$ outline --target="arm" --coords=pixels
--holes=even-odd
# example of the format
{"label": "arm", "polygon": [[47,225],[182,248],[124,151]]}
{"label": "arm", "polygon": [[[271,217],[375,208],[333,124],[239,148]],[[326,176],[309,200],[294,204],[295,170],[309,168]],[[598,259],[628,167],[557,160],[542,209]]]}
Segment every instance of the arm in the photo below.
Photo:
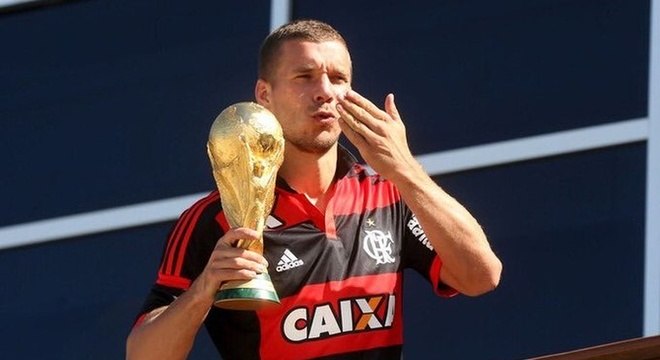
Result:
{"label": "arm", "polygon": [[168,306],[156,309],[147,314],[143,322],[135,326],[129,335],[126,346],[127,359],[182,359],[186,358],[192,347],[196,335],[213,303],[216,292],[222,282],[229,280],[248,280],[254,278],[258,272],[264,272],[267,265],[266,261],[260,254],[231,246],[239,239],[260,239],[255,231],[244,228],[236,228],[228,231],[217,243],[204,270],[191,285],[189,289]]}
{"label": "arm", "polygon": [[492,251],[484,233],[474,217],[459,203],[436,184],[426,173],[412,155],[407,144],[404,125],[396,108],[393,94],[386,96],[384,112],[354,91],[349,91],[344,98],[339,100],[338,110],[341,116],[340,125],[347,138],[356,146],[367,163],[376,171],[396,185],[404,201],[416,216],[436,251],[442,255],[443,265],[440,276],[443,282],[464,294],[474,296],[490,291],[498,285],[502,266],[499,260]]}

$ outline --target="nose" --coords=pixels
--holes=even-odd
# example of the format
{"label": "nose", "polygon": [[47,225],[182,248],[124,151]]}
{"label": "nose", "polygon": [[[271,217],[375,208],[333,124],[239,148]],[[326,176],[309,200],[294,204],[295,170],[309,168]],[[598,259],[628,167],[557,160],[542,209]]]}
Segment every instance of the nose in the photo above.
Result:
{"label": "nose", "polygon": [[319,79],[316,89],[316,94],[315,92],[314,100],[319,103],[324,103],[329,101],[333,99],[334,95],[335,95],[333,85],[329,78],[327,74],[323,74]]}

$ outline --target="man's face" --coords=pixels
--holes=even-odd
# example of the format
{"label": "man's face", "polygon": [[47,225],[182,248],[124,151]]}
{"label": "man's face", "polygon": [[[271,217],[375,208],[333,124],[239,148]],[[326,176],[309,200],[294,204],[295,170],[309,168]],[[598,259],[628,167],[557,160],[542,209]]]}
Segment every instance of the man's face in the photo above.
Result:
{"label": "man's face", "polygon": [[337,41],[327,41],[318,43],[306,41],[289,40],[284,43],[279,50],[270,80],[265,86],[268,92],[268,101],[262,104],[275,114],[282,127],[287,144],[305,152],[316,153],[324,153],[335,145],[341,132],[338,122],[339,116],[336,109],[337,97],[344,94],[350,89],[351,77],[351,62],[349,53],[345,45]]}

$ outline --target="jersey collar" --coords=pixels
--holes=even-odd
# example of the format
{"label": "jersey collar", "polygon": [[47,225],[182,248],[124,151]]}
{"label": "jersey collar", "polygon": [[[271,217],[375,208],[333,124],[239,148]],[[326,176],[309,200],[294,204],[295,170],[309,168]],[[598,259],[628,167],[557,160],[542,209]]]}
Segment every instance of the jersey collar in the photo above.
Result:
{"label": "jersey collar", "polygon": [[[338,148],[337,165],[334,180],[336,181],[351,174],[357,164],[357,160],[355,156],[346,148],[342,145],[338,143]],[[287,184],[285,180],[278,175],[276,182],[277,187],[284,190],[291,192],[297,192]]]}

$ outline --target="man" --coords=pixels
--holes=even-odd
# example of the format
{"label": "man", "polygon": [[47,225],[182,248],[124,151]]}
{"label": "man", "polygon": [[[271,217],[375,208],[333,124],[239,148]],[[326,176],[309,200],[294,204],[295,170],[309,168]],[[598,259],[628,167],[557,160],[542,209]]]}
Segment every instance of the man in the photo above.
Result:
{"label": "man", "polygon": [[[414,268],[430,281],[438,295],[451,296],[457,291],[474,297],[497,287],[502,267],[476,220],[455,200],[434,183],[412,156],[392,93],[386,97],[383,111],[351,89],[352,67],[347,45],[339,33],[325,23],[310,20],[292,22],[271,33],[262,46],[258,79],[255,88],[256,101],[273,112],[281,124],[286,142],[284,162],[279,171],[275,205],[271,213],[275,222],[264,232],[265,256],[231,246],[239,239],[257,239],[255,231],[244,228],[228,229],[216,191],[184,212],[170,235],[154,287],[127,342],[127,358],[181,359],[188,355],[199,327],[204,323],[223,358],[313,358],[325,356],[339,358],[400,358],[402,345],[401,278],[404,267]],[[222,281],[252,278],[267,269],[283,304],[277,308],[255,311],[230,311],[213,307],[214,296]],[[354,144],[367,163],[380,175],[369,173],[337,144],[341,132]]]}

